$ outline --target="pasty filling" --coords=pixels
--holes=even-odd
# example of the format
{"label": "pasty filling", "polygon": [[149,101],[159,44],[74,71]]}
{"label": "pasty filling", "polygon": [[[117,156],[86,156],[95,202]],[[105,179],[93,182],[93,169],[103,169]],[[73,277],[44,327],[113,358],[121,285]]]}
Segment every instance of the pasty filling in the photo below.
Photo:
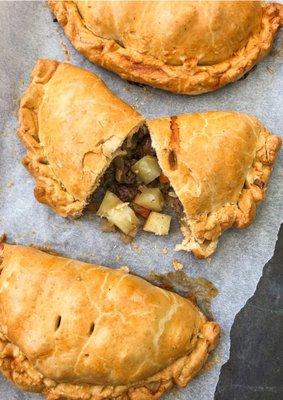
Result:
{"label": "pasty filling", "polygon": [[130,138],[123,143],[120,154],[113,161],[101,180],[100,186],[94,195],[89,208],[94,208],[96,212],[102,219],[102,229],[105,231],[114,231],[117,227],[123,234],[122,236],[124,241],[129,242],[134,238],[139,228],[157,235],[167,235],[170,229],[171,217],[167,212],[170,207],[174,209],[181,220],[183,213],[183,207],[171,186],[168,179],[162,172],[157,159],[155,151],[152,146],[150,136],[146,126],[143,126]]}

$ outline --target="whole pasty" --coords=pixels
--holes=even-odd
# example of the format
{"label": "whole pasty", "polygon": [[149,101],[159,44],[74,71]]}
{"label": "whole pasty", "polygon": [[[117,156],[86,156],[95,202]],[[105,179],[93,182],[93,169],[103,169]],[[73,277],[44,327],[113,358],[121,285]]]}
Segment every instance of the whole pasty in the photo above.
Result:
{"label": "whole pasty", "polygon": [[280,25],[280,4],[266,3],[255,1],[77,1],[65,1],[49,0],[49,5],[74,47],[91,61],[117,73],[123,78],[179,93],[196,94],[215,90],[240,78],[265,56],[271,48],[274,37]]}
{"label": "whole pasty", "polygon": [[167,118],[161,118],[147,122],[153,144],[161,167],[168,179],[184,209],[178,209],[181,219],[181,229],[185,237],[183,244],[176,247],[180,250],[192,251],[197,258],[206,258],[215,251],[218,239],[222,232],[232,226],[239,228],[247,227],[253,220],[256,210],[256,204],[264,199],[268,180],[278,150],[281,144],[280,137],[273,135],[255,118],[241,113],[220,111],[175,116]]}
{"label": "whole pasty", "polygon": [[33,248],[1,244],[0,306],[0,368],[4,375],[25,390],[44,393],[47,399],[100,400],[104,399],[131,400],[159,399],[161,395],[175,384],[182,387],[201,369],[209,353],[216,345],[219,335],[219,325],[209,321],[191,301],[176,294],[154,286],[140,278],[122,271],[85,263],[48,254]]}
{"label": "whole pasty", "polygon": [[110,164],[124,140],[138,130],[139,126],[143,123],[143,119],[139,114],[113,94],[98,77],[90,72],[71,65],[49,60],[39,60],[32,73],[32,82],[21,101],[19,113],[20,126],[18,133],[29,152],[23,159],[24,165],[36,179],[35,195],[38,200],[49,205],[58,213],[63,216],[79,216],[99,182],[102,175]]}

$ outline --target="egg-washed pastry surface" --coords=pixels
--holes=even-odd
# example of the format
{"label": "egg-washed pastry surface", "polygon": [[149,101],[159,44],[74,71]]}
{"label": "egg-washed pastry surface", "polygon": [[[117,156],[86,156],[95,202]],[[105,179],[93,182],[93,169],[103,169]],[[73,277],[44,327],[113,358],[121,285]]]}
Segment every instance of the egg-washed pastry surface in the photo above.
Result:
{"label": "egg-washed pastry surface", "polygon": [[0,253],[1,270],[0,281],[0,369],[7,378],[25,390],[44,393],[47,399],[100,400],[105,399],[130,400],[159,399],[162,394],[174,385],[184,387],[202,367],[210,351],[216,346],[219,335],[219,327],[217,323],[208,320],[190,300],[155,286],[140,278],[122,271],[51,255],[33,248],[6,244],[2,243]]}
{"label": "egg-washed pastry surface", "polygon": [[271,48],[276,33],[280,25],[280,16],[283,6],[279,4],[256,1],[143,1],[64,1],[48,0],[49,6],[75,48],[91,61],[117,73],[123,78],[179,93],[196,94],[215,90],[240,78],[265,56]]}
{"label": "egg-washed pastry surface", "polygon": [[218,239],[222,232],[230,227],[244,228],[252,222],[256,211],[256,204],[264,199],[268,180],[277,153],[281,144],[280,137],[273,135],[255,118],[242,113],[226,111],[187,114],[147,121],[153,145],[163,172],[169,180],[183,208],[178,208],[181,224],[181,230],[185,237],[183,243],[176,248],[180,250],[192,251],[197,258],[205,258],[209,256],[215,251]]}
{"label": "egg-washed pastry surface", "polygon": [[103,230],[112,231],[117,228],[123,233],[126,243],[133,239],[142,225],[143,230],[158,235],[167,235],[170,230],[171,217],[166,210],[166,206],[171,206],[177,212],[185,239],[176,249],[190,251],[200,258],[206,258],[215,251],[218,239],[222,232],[232,226],[241,228],[249,225],[255,214],[256,204],[264,198],[268,179],[281,142],[280,138],[272,134],[254,117],[231,111],[217,111],[160,118],[145,122],[139,114],[112,94],[94,74],[71,65],[41,59],[34,69],[32,82],[21,102],[19,134],[28,150],[22,162],[36,179],[35,197],[41,202],[48,204],[61,216],[78,217],[87,205],[101,217]]}
{"label": "egg-washed pastry surface", "polygon": [[23,160],[25,166],[36,180],[35,195],[38,200],[49,205],[58,213],[63,216],[79,216],[99,182],[101,176],[110,164],[125,139],[136,131],[143,121],[142,117],[128,105],[114,95],[96,75],[88,71],[71,65],[49,60],[39,60],[33,70],[31,83],[21,101],[19,113],[20,126],[18,133],[28,151]]}

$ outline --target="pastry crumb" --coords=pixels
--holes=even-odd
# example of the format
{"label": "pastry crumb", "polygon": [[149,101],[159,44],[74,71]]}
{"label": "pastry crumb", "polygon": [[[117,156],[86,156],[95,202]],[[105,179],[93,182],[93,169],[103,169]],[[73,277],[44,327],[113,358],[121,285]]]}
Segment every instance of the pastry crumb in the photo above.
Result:
{"label": "pastry crumb", "polygon": [[162,248],[161,251],[162,254],[168,254],[168,248]]}
{"label": "pastry crumb", "polygon": [[116,255],[115,259],[116,259],[117,262],[120,261],[121,257],[120,255]]}
{"label": "pastry crumb", "polygon": [[124,266],[122,266],[118,269],[124,272],[129,273],[130,271],[129,267],[126,265]]}
{"label": "pastry crumb", "polygon": [[62,48],[63,48],[64,56],[65,61],[69,62],[71,61],[70,59],[70,55],[67,45],[63,42],[61,42]]}
{"label": "pastry crumb", "polygon": [[131,246],[133,251],[134,251],[139,254],[141,253],[141,249],[140,246],[135,243],[132,243]]}
{"label": "pastry crumb", "polygon": [[10,188],[14,186],[14,182],[13,181],[9,181],[6,186],[8,187],[6,188]]}
{"label": "pastry crumb", "polygon": [[173,268],[177,271],[179,271],[183,269],[184,265],[179,261],[175,259],[172,261]]}

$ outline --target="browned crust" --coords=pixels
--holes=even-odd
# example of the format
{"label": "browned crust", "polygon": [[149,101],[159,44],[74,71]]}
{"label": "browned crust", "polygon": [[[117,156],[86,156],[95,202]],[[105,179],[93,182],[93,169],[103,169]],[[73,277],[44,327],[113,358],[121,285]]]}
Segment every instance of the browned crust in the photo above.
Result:
{"label": "browned crust", "polygon": [[71,1],[64,1],[48,0],[49,6],[75,48],[91,61],[117,73],[122,78],[178,93],[189,94],[198,94],[215,90],[242,77],[270,51],[276,33],[280,25],[280,15],[282,15],[282,5],[273,3],[263,4],[262,30],[250,38],[246,46],[237,51],[235,55],[224,62],[209,66],[198,66],[195,61],[185,63],[181,66],[171,66],[151,56],[145,55],[131,49],[122,47],[113,40],[98,37],[86,27],[75,3]]}
{"label": "browned crust", "polygon": [[56,176],[46,159],[38,137],[38,120],[37,115],[43,95],[43,87],[53,76],[59,64],[57,61],[49,60],[39,60],[36,65],[32,73],[32,81],[28,89],[22,99],[20,104],[19,115],[19,122],[18,135],[27,149],[27,153],[23,158],[22,162],[29,172],[35,178],[36,184],[34,191],[35,197],[40,202],[49,205],[62,216],[67,216],[78,217],[87,203],[77,200],[65,189],[60,181],[56,179]]}
{"label": "browned crust", "polygon": [[[58,174],[58,165],[49,161],[48,156],[45,156],[46,150],[39,137],[39,125],[45,121],[39,121],[38,113],[45,94],[45,87],[54,75],[59,65],[63,66],[62,63],[52,60],[46,60],[42,59],[37,61],[36,65],[31,74],[31,82],[24,95],[20,103],[19,116],[19,124],[18,135],[27,149],[27,153],[22,159],[23,164],[35,179],[36,184],[34,192],[36,199],[40,202],[49,205],[55,212],[64,217],[79,217],[89,200],[91,195],[95,190],[99,184],[101,178],[118,151],[114,149],[107,157],[103,153],[103,141],[99,142],[102,148],[101,159],[106,161],[97,167],[97,172],[90,188],[86,189],[82,196],[77,195],[65,186],[64,181]],[[131,111],[125,120],[129,121],[130,127],[126,135],[130,135],[137,131],[143,121],[139,114],[126,105]],[[99,78],[94,75],[95,79],[97,80],[104,91],[108,91],[104,84]],[[111,94],[114,101],[122,103],[120,99]],[[84,166],[84,162],[89,153],[85,153],[82,162],[82,169]],[[56,136],[56,132],[51,131],[51,135]],[[97,92],[98,101],[102,100]],[[84,187],[83,182],[80,186]]]}
{"label": "browned crust", "polygon": [[[242,178],[239,188],[231,200],[226,188],[221,190],[221,180],[218,180],[219,184],[216,190],[224,195],[218,207],[215,203],[212,210],[209,204],[204,204],[199,212],[197,199],[195,207],[191,207],[197,197],[201,199],[206,188],[208,176],[210,171],[206,165],[205,159],[200,159],[206,172],[205,177],[201,177],[201,192],[194,196],[190,195],[188,190],[182,188],[188,184],[188,174],[189,166],[183,167],[190,158],[194,159],[195,155],[186,150],[186,140],[180,138],[176,132],[184,130],[182,125],[187,115],[180,115],[176,117],[164,117],[147,122],[153,145],[163,172],[168,178],[184,209],[184,216],[181,222],[181,228],[184,238],[182,244],[176,246],[176,249],[191,252],[198,258],[207,258],[216,250],[218,239],[225,230],[231,227],[244,228],[251,224],[255,216],[257,203],[264,200],[267,189],[267,185],[276,157],[281,145],[281,137],[272,134],[255,118],[244,114],[233,112],[227,112],[246,120],[255,134],[255,140],[253,145],[252,156]],[[222,113],[222,111],[215,112],[201,113],[204,118],[209,120],[209,114]],[[221,161],[221,156],[217,160],[217,164],[222,171],[225,167]],[[191,117],[193,122],[194,114],[188,114],[187,118]],[[192,176],[194,171],[189,171]],[[172,175],[172,170],[176,171]]]}
{"label": "browned crust", "polygon": [[[231,227],[241,228],[240,229],[248,227],[254,220],[256,213],[256,206],[265,199],[267,189],[267,185],[278,152],[281,146],[282,141],[280,137],[273,135],[261,124],[257,122],[257,127],[259,134],[257,149],[253,163],[248,173],[243,187],[236,204],[228,204],[217,211],[206,215],[198,216],[193,220],[187,219],[188,226],[180,226],[185,238],[181,245],[177,245],[175,249],[191,251],[197,258],[202,259],[209,257],[216,250],[218,239],[224,231]],[[187,237],[194,238],[194,243],[191,249]]]}
{"label": "browned crust", "polygon": [[[2,312],[0,327],[0,369],[5,377],[24,390],[45,394],[46,398],[49,400],[70,399],[75,400],[101,400],[105,399],[130,400],[157,400],[168,390],[174,385],[184,387],[197,374],[204,364],[209,353],[214,349],[218,342],[220,333],[219,325],[215,322],[204,319],[198,330],[189,340],[194,341],[194,345],[187,354],[174,361],[164,369],[157,373],[143,380],[121,386],[100,386],[86,383],[82,384],[69,382],[63,383],[59,383],[43,375],[37,368],[36,360],[30,361],[22,350],[8,338],[7,328],[5,324],[5,314]],[[4,263],[6,251],[13,251],[12,246],[3,243],[2,250],[0,248],[0,264],[2,256]],[[4,268],[9,268],[7,262]]]}
{"label": "browned crust", "polygon": [[4,376],[22,389],[27,391],[44,394],[47,400],[61,400],[65,399],[80,400],[102,400],[106,399],[127,400],[157,400],[167,391],[175,385],[181,387],[185,387],[188,383],[199,371],[203,366],[210,352],[214,349],[217,344],[219,339],[220,329],[218,324],[214,322],[205,323],[196,347],[192,353],[177,360],[173,364],[154,376],[143,382],[140,382],[130,387],[126,386],[113,387],[107,386],[97,386],[85,384],[58,383],[43,376],[24,355],[17,346],[11,343],[1,331],[0,334],[0,369]]}

